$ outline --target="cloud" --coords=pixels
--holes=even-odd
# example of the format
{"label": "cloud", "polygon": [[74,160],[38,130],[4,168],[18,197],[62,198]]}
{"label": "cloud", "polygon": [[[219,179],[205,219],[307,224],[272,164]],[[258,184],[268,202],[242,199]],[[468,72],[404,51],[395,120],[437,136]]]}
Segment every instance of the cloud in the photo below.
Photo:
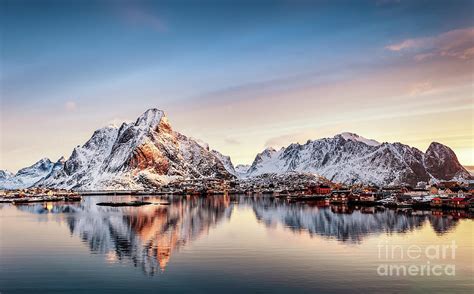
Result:
{"label": "cloud", "polygon": [[241,143],[237,140],[232,138],[226,138],[224,139],[225,143],[233,145],[238,145]]}
{"label": "cloud", "polygon": [[116,117],[108,121],[108,125],[113,126],[119,127],[120,126],[124,123],[129,123],[133,121],[129,119],[118,118],[120,117]]}
{"label": "cloud", "polygon": [[406,39],[401,42],[389,45],[385,47],[387,50],[397,52],[405,52],[414,53],[413,58],[417,61],[421,61],[427,59],[439,57],[448,57],[466,60],[474,58],[474,28],[464,28],[445,32],[433,37],[426,37],[410,39]]}
{"label": "cloud", "polygon": [[70,112],[75,111],[77,108],[78,107],[76,102],[72,101],[67,101],[64,106],[65,109]]}
{"label": "cloud", "polygon": [[285,147],[293,143],[298,143],[302,144],[306,142],[316,135],[309,131],[307,132],[298,132],[290,133],[283,135],[270,138],[264,144],[265,148],[271,147],[277,149],[282,148],[280,147]]}
{"label": "cloud", "polygon": [[391,51],[400,51],[408,49],[415,49],[423,47],[427,45],[429,41],[428,38],[422,38],[418,39],[408,39],[396,44],[394,44],[384,47],[387,49]]}
{"label": "cloud", "polygon": [[421,95],[429,92],[433,90],[433,86],[431,82],[421,82],[411,85],[409,92],[409,95],[412,97]]}

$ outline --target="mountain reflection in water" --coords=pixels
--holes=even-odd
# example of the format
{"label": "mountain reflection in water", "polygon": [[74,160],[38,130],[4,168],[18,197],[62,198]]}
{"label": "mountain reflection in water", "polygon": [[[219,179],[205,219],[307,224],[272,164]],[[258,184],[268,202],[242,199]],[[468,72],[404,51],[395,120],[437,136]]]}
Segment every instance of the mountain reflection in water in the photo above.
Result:
{"label": "mountain reflection in water", "polygon": [[92,253],[104,254],[112,262],[129,262],[140,268],[149,276],[164,271],[172,253],[204,234],[208,234],[210,230],[224,220],[230,219],[234,206],[251,208],[258,221],[269,227],[280,225],[294,232],[307,232],[311,237],[318,236],[336,239],[342,242],[358,243],[369,235],[388,233],[403,233],[420,228],[427,220],[438,234],[442,234],[454,228],[458,222],[456,218],[435,216],[429,211],[422,212],[400,211],[372,207],[359,209],[344,207],[320,207],[299,203],[291,203],[267,197],[232,196],[194,197],[176,197],[166,198],[170,205],[157,205],[162,199],[155,197],[140,197],[140,199],[156,203],[142,207],[111,207],[97,206],[96,203],[110,200],[129,201],[138,197],[125,197],[85,197],[81,203],[50,203],[23,205],[15,206],[20,210],[37,214],[61,214],[60,220],[66,222],[71,234],[79,236],[88,246]]}

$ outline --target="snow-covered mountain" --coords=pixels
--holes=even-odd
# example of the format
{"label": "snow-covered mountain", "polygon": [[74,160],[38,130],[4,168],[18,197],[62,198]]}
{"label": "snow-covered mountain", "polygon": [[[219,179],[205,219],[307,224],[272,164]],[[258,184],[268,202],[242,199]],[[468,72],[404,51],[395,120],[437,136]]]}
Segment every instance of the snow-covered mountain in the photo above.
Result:
{"label": "snow-covered mountain", "polygon": [[0,170],[0,182],[3,181],[10,179],[14,176],[14,174],[7,170]]}
{"label": "snow-covered mountain", "polygon": [[399,143],[380,143],[374,140],[370,140],[351,133],[342,133],[334,137],[311,141],[304,144],[292,144],[279,150],[268,148],[258,154],[245,176],[250,177],[266,173],[276,173],[281,174],[289,171],[306,172],[313,172],[332,181],[350,184],[357,183],[370,183],[379,185],[402,184],[415,184],[420,181],[462,179],[469,178],[469,173],[460,165],[454,152],[448,147],[438,143],[432,143],[425,153],[415,148]]}
{"label": "snow-covered mountain", "polygon": [[237,173],[231,160],[230,156],[226,156],[215,150],[211,150],[211,153],[215,155],[223,164],[226,170],[230,173],[235,176],[237,176]]}
{"label": "snow-covered mountain", "polygon": [[123,123],[120,127],[108,126],[97,130],[85,144],[74,149],[68,160],[62,158],[55,163],[45,158],[31,166],[20,170],[14,175],[6,171],[0,171],[0,189],[11,189],[26,188],[32,186],[90,190],[113,189],[143,189],[156,187],[175,179],[215,178],[224,179],[253,177],[268,173],[285,174],[290,172],[314,173],[332,181],[350,184],[357,183],[382,185],[415,184],[419,182],[470,178],[470,174],[458,161],[453,151],[449,147],[433,142],[425,153],[415,148],[399,143],[380,143],[352,133],[342,133],[334,137],[310,141],[304,144],[292,144],[279,150],[268,148],[256,156],[251,166],[238,165],[234,167],[231,158],[209,148],[207,143],[185,136],[173,130],[163,111],[156,109],[149,109],[132,123]]}
{"label": "snow-covered mountain", "polygon": [[0,170],[0,189],[18,189],[25,188],[29,187],[33,185],[44,177],[51,173],[56,163],[51,162],[49,158],[44,158],[30,166],[19,170],[14,176],[11,172]]}
{"label": "snow-covered mountain", "polygon": [[246,175],[250,167],[250,165],[246,164],[237,164],[239,165],[235,166],[235,170],[234,168],[237,177],[242,177]]}
{"label": "snow-covered mountain", "polygon": [[69,159],[64,162],[64,167],[54,171],[44,179],[37,184],[40,186],[94,190],[103,189],[139,189],[158,186],[173,179],[184,178],[216,178],[229,179],[233,177],[232,173],[228,171],[217,153],[210,151],[200,143],[177,132],[173,131],[163,111],[156,109],[149,109],[132,123],[123,123],[120,128],[110,126],[97,130],[87,142],[82,146],[75,148]]}
{"label": "snow-covered mountain", "polygon": [[361,142],[367,145],[372,146],[377,146],[381,145],[378,141],[371,139],[367,139],[358,135],[354,133],[345,132],[340,134],[342,138],[343,138],[346,140],[356,142]]}

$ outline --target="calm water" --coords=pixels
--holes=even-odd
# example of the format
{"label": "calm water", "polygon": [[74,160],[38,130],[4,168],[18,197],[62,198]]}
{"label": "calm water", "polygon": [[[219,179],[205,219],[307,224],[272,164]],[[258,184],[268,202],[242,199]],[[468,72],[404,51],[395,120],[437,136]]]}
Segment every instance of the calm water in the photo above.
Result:
{"label": "calm water", "polygon": [[[338,207],[318,207],[314,205],[292,204],[264,197],[242,197],[170,198],[171,205],[113,208],[96,206],[97,202],[109,200],[129,200],[134,197],[85,197],[81,203],[48,203],[13,206],[9,204],[0,205],[0,293],[108,292],[139,293],[144,291],[209,293],[214,292],[304,292],[313,291],[336,292],[380,292],[460,292],[471,293],[474,288],[473,260],[474,248],[473,220],[456,216],[438,216],[431,212],[410,212],[374,209],[354,210]],[[442,275],[385,274],[389,265],[421,267],[431,265],[443,270]],[[447,251],[445,256],[433,256],[438,249],[453,243],[458,247]],[[417,246],[422,253],[416,256],[407,257],[408,246]],[[164,201],[158,197],[141,197],[154,202]]]}

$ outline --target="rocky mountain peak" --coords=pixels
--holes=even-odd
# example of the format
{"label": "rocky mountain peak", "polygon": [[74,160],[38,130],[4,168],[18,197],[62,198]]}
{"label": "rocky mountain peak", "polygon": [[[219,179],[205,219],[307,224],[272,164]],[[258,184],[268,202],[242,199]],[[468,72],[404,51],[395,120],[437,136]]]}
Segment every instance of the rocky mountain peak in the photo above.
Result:
{"label": "rocky mountain peak", "polygon": [[266,147],[268,148],[264,149],[264,151],[259,154],[263,155],[270,155],[277,152],[277,150],[272,147]]}
{"label": "rocky mountain peak", "polygon": [[47,170],[51,168],[53,164],[50,159],[45,157],[41,159],[32,165],[23,169],[19,170],[17,174],[22,174],[20,173],[28,172],[32,170]]}
{"label": "rocky mountain peak", "polygon": [[427,149],[426,152],[427,156],[429,154],[434,155],[438,157],[446,157],[444,156],[452,157],[456,157],[456,156],[452,150],[447,146],[437,142],[432,142]]}
{"label": "rocky mountain peak", "polygon": [[353,133],[349,132],[344,132],[340,134],[335,136],[335,137],[339,137],[342,138],[347,141],[360,142],[370,146],[377,146],[382,145],[377,141],[372,139],[368,139],[358,135],[358,134]]}
{"label": "rocky mountain peak", "polygon": [[241,175],[245,175],[248,171],[250,167],[250,165],[246,164],[239,164],[235,166],[235,170],[236,174]]}
{"label": "rocky mountain peak", "polygon": [[203,147],[195,141],[173,130],[163,111],[154,108],[146,111],[132,123],[123,123],[119,129],[103,128],[95,132],[89,141],[81,147],[75,148],[71,156],[64,164],[64,168],[45,178],[39,185],[43,186],[92,190],[99,189],[139,189],[155,187],[172,180],[180,178],[233,178],[233,167],[229,158]]}
{"label": "rocky mountain peak", "polygon": [[443,180],[447,180],[458,177],[469,177],[469,173],[459,162],[456,155],[449,147],[437,142],[432,142],[424,155],[423,161],[427,171],[434,178]]}
{"label": "rocky mountain peak", "polygon": [[[134,125],[139,128],[156,130],[159,126],[161,121],[165,116],[165,112],[156,108],[151,108],[146,111],[141,115],[138,117]],[[166,123],[169,125],[167,122]]]}
{"label": "rocky mountain peak", "polygon": [[5,180],[9,179],[14,176],[14,174],[7,170],[0,170],[0,180]]}
{"label": "rocky mountain peak", "polygon": [[54,165],[49,158],[42,158],[31,166],[20,169],[15,175],[11,175],[7,177],[0,178],[0,189],[10,189],[25,188],[29,187],[33,185],[38,181],[49,174],[52,170]]}

